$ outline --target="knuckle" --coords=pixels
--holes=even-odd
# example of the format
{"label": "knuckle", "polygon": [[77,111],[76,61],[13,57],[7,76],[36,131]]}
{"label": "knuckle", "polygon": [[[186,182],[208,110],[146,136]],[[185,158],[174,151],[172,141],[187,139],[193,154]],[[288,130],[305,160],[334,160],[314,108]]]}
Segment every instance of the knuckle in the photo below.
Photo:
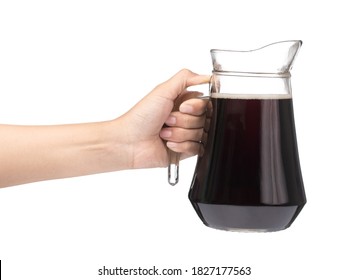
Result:
{"label": "knuckle", "polygon": [[197,141],[202,141],[204,134],[204,133],[203,129],[199,129],[198,132],[198,137]]}
{"label": "knuckle", "polygon": [[198,154],[198,153],[200,149],[199,144],[194,142],[186,142],[184,146],[184,151],[183,151],[186,155],[190,156],[194,156],[194,155]]}
{"label": "knuckle", "polygon": [[182,120],[182,126],[185,128],[190,128],[191,126],[191,117],[187,115],[183,115]]}
{"label": "knuckle", "polygon": [[191,72],[189,69],[185,68],[184,68],[180,70],[179,73],[185,76],[189,75]]}
{"label": "knuckle", "polygon": [[177,116],[178,123],[178,127],[179,126],[183,128],[190,129],[201,128],[204,126],[205,120],[205,116],[194,116],[185,114],[181,114]]}

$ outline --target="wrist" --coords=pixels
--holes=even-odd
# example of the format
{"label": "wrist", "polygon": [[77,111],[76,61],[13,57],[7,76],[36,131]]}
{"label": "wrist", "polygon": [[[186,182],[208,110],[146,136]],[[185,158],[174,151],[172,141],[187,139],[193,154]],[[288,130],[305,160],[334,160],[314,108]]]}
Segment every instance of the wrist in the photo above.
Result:
{"label": "wrist", "polygon": [[99,132],[99,141],[101,149],[100,151],[100,163],[105,172],[123,170],[130,169],[134,168],[133,157],[133,145],[128,132],[128,127],[123,123],[122,118],[120,118],[113,120],[99,123],[98,134]]}

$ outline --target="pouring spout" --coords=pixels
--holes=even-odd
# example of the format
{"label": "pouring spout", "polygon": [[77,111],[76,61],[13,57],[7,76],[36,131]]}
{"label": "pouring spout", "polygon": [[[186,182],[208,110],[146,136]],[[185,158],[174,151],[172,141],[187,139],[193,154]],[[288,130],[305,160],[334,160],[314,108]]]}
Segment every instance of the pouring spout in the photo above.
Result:
{"label": "pouring spout", "polygon": [[[273,47],[283,48],[283,50],[280,49],[277,51],[281,53],[279,54],[287,57],[283,57],[283,65],[281,70],[284,72],[288,72],[291,70],[294,61],[297,56],[298,52],[302,45],[302,41],[300,40],[296,40],[298,41],[285,41],[277,43],[279,45]],[[269,47],[271,46],[270,44]]]}
{"label": "pouring spout", "polygon": [[211,53],[213,64],[213,68],[215,72],[230,72],[243,73],[266,74],[279,74],[289,73],[292,67],[293,63],[302,44],[302,40],[292,40],[290,41],[283,41],[270,44],[257,49],[245,51],[226,50],[216,49],[212,49]]}

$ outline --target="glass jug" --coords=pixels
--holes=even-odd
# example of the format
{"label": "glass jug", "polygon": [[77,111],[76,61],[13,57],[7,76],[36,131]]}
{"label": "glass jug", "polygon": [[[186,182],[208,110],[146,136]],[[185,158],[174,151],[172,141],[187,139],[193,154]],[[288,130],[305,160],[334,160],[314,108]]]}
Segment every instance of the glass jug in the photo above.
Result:
{"label": "glass jug", "polygon": [[213,65],[213,73],[210,84],[210,116],[206,121],[207,138],[204,144],[204,153],[199,155],[189,194],[189,198],[198,215],[205,225],[216,229],[252,231],[275,231],[288,228],[306,203],[306,199],[300,167],[296,138],[290,78],[290,69],[301,45],[302,41],[284,41],[271,44],[255,50],[247,51],[211,50]]}

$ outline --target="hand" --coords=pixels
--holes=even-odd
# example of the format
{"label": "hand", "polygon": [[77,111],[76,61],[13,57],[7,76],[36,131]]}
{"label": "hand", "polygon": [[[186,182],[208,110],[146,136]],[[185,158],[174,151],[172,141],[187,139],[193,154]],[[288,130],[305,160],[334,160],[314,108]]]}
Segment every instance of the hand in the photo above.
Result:
{"label": "hand", "polygon": [[[170,79],[157,87],[124,115],[114,120],[102,122],[64,125],[38,126],[0,125],[0,179],[0,187],[5,187],[32,182],[121,170],[136,168],[163,167],[168,165],[168,147],[173,150],[182,154],[182,158],[196,154],[199,150],[201,136],[204,123],[205,102],[200,99],[194,99],[199,93],[186,91],[186,87],[209,82],[209,76],[202,76],[195,74],[188,70],[182,70]],[[172,112],[175,102],[180,110]]]}
{"label": "hand", "polygon": [[205,115],[206,101],[201,99],[195,98],[202,94],[198,92],[190,92],[186,90],[187,87],[209,82],[210,76],[196,74],[188,70],[184,69],[179,72],[167,81],[159,85],[128,112],[123,117],[123,127],[127,130],[128,140],[133,149],[131,153],[133,156],[131,168],[137,168],[160,167],[168,166],[168,148],[178,153],[181,153],[181,159],[198,154],[201,145],[199,142],[202,138]]}

